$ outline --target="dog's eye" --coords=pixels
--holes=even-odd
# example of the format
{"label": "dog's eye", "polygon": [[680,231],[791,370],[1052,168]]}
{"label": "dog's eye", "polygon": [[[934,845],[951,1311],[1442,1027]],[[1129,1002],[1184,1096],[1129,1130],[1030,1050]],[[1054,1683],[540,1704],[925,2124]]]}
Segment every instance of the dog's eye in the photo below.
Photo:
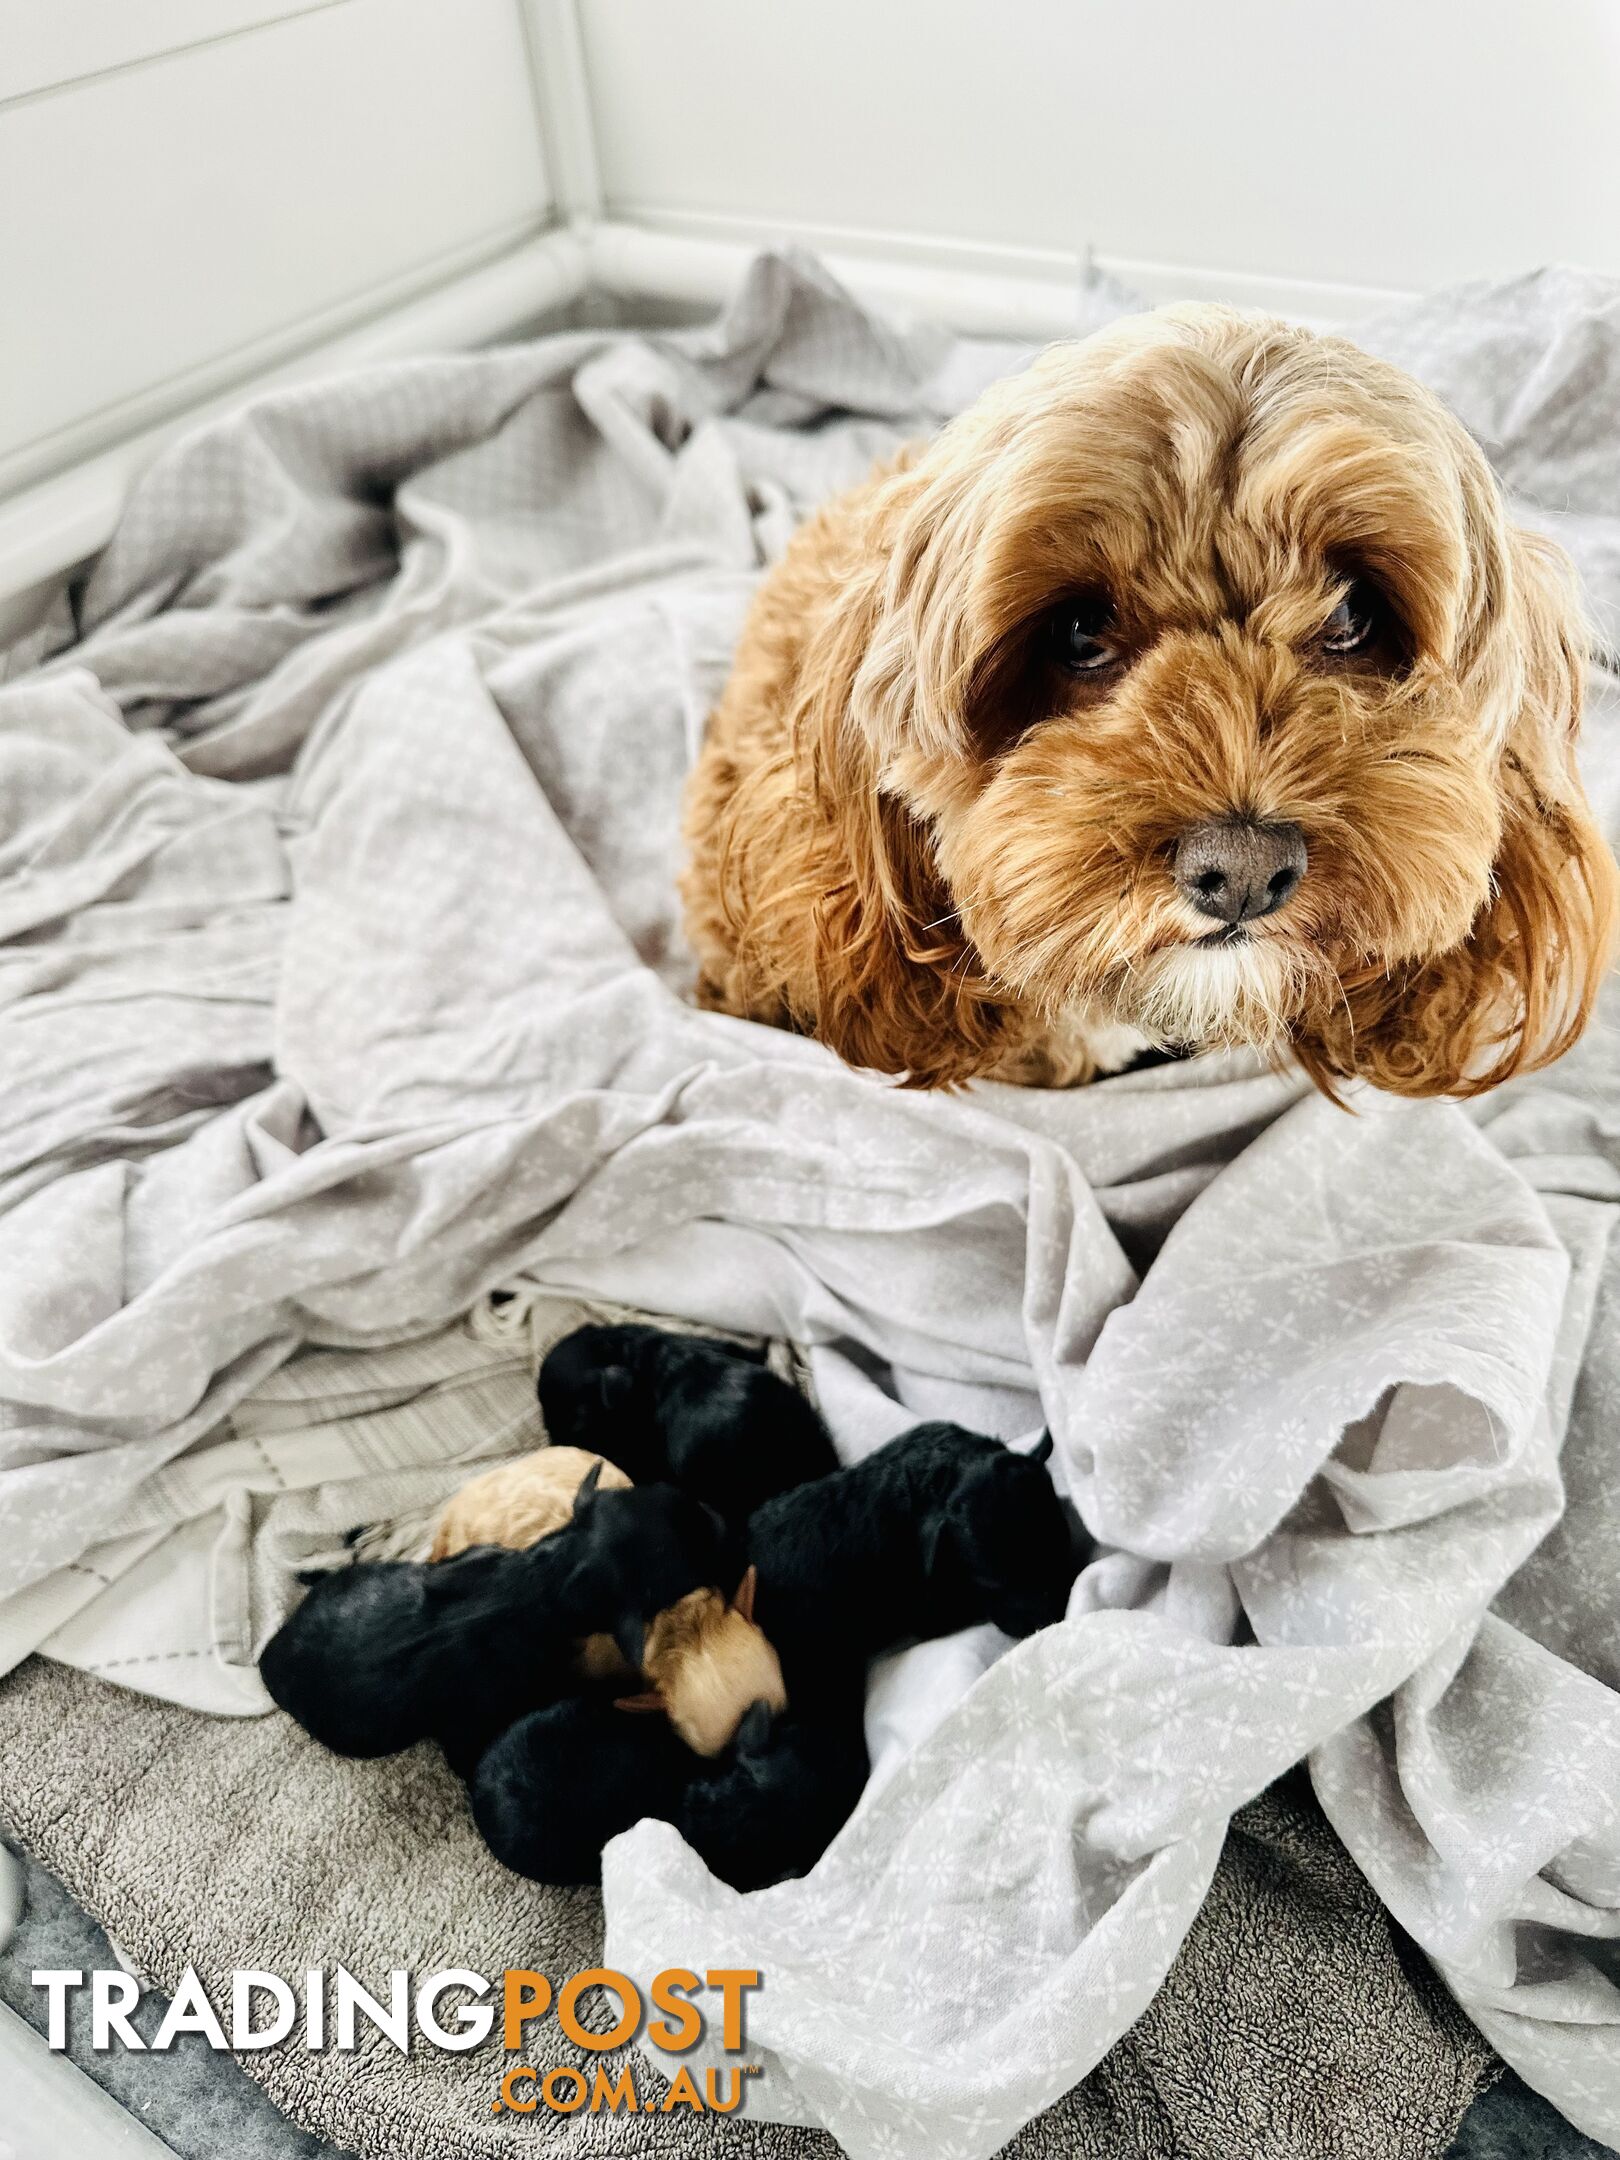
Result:
{"label": "dog's eye", "polygon": [[1334,656],[1349,656],[1362,651],[1372,643],[1378,628],[1382,612],[1377,594],[1363,582],[1355,581],[1349,586],[1328,618],[1319,637],[1321,651]]}
{"label": "dog's eye", "polygon": [[1095,675],[1118,663],[1121,648],[1113,634],[1113,614],[1105,597],[1091,596],[1065,603],[1053,612],[1052,625],[1054,648],[1060,664],[1077,675]]}

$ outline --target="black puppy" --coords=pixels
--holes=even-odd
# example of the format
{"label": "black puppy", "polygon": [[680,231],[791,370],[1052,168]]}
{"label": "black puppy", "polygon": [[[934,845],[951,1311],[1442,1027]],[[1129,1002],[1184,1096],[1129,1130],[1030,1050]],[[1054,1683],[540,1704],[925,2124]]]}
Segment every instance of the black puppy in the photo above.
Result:
{"label": "black puppy", "polygon": [[581,1327],[555,1345],[542,1364],[537,1389],[550,1441],[602,1454],[635,1482],[669,1480],[720,1509],[729,1522],[742,1523],[764,1500],[837,1469],[838,1458],[821,1417],[799,1392],[744,1349],[636,1323]]}
{"label": "black puppy", "polygon": [[259,1669],[272,1698],[325,1746],[350,1757],[389,1754],[428,1737],[439,1739],[456,1767],[470,1768],[495,1734],[537,1706],[578,1688],[574,1662],[577,1638],[599,1631],[638,1642],[648,1618],[694,1589],[730,1583],[739,1572],[720,1516],[691,1496],[657,1484],[599,1492],[597,1469],[582,1484],[571,1522],[526,1550],[478,1547],[445,1562],[372,1562],[316,1577],[305,1599],[265,1648]]}
{"label": "black puppy", "polygon": [[950,1423],[930,1423],[898,1437],[862,1461],[769,1500],[756,1511],[745,1530],[746,1559],[758,1570],[753,1614],[781,1658],[790,1702],[830,1698],[871,1658],[908,1640],[942,1636],[988,1619],[1017,1637],[1062,1619],[1082,1553],[1043,1464],[1052,1451],[1050,1436],[1028,1457]]}
{"label": "black puppy", "polygon": [[859,1463],[782,1494],[757,1509],[744,1534],[747,1557],[758,1571],[754,1615],[779,1652],[787,1678],[789,1710],[773,1720],[762,1703],[745,1714],[732,1746],[712,1764],[685,1751],[660,1719],[632,1718],[600,1702],[558,1704],[515,1725],[485,1754],[473,1783],[474,1816],[494,1853],[514,1870],[551,1883],[597,1880],[602,1845],[645,1815],[672,1821],[715,1874],[742,1891],[808,1871],[854,1809],[869,1773],[862,1720],[868,1660],[910,1639],[940,1636],[989,1618],[1016,1636],[1063,1618],[1081,1549],[1043,1466],[1052,1443],[1025,1457],[954,1425],[919,1426]]}
{"label": "black puppy", "polygon": [[473,1817],[492,1854],[514,1872],[543,1882],[567,1885],[599,1882],[602,1846],[646,1815],[674,1821],[686,1786],[700,1762],[663,1718],[629,1715],[598,1695],[554,1702],[514,1723],[486,1750],[469,1785]]}
{"label": "black puppy", "polygon": [[517,1873],[555,1885],[599,1882],[601,1851],[608,1841],[647,1815],[674,1823],[715,1875],[741,1891],[759,1888],[809,1870],[853,1810],[869,1770],[858,1689],[834,1712],[810,1717],[792,1711],[773,1721],[763,1704],[746,1715],[730,1750],[713,1764],[692,1755],[662,1720],[627,1716],[602,1699],[555,1702],[517,1722],[487,1749],[470,1787],[474,1820],[494,1855]]}
{"label": "black puppy", "polygon": [[673,1822],[714,1874],[742,1892],[808,1873],[853,1811],[864,1789],[869,1769],[863,1722],[864,1689],[857,1683],[852,1690],[809,1709],[790,1709],[774,1721],[763,1703],[746,1713],[731,1749],[716,1765],[703,1764],[687,1785]]}

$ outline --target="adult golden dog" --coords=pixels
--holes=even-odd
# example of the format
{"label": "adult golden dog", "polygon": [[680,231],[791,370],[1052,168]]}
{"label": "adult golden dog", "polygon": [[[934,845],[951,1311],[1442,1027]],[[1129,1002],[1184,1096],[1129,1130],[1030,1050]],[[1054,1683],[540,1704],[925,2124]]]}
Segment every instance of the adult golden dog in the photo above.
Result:
{"label": "adult golden dog", "polygon": [[1611,942],[1617,878],[1572,763],[1582,681],[1582,627],[1567,565],[1551,544],[1511,526],[1486,459],[1433,395],[1350,344],[1269,319],[1200,305],[1129,320],[1081,344],[1058,346],[806,524],[760,590],[688,795],[687,916],[707,1005],[815,1034],[851,1063],[932,1087],[983,1077],[1068,1085],[1124,1061],[1133,1045],[1247,1044],[1295,1057],[1328,1092],[1352,1075],[1405,1095],[1474,1094],[1560,1054],[1587,1020]]}

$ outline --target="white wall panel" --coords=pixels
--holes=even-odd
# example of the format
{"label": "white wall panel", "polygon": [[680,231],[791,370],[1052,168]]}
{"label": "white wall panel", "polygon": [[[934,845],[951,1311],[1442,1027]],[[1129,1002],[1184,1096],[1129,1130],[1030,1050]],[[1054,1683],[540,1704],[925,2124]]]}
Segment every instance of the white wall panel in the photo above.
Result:
{"label": "white wall panel", "polygon": [[[262,365],[267,349],[331,329],[541,225],[551,208],[515,0],[342,0],[0,106],[0,491],[118,435],[240,353]],[[174,35],[197,27],[193,0],[162,0]],[[156,12],[142,0],[148,35],[157,35]]]}
{"label": "white wall panel", "polygon": [[329,6],[348,4],[348,0],[0,0],[0,103],[225,36],[256,25]]}
{"label": "white wall panel", "polygon": [[1070,253],[1359,287],[1413,288],[1560,259],[1620,273],[1620,3],[1607,0],[1010,0],[580,0],[608,214],[697,232],[767,225]]}

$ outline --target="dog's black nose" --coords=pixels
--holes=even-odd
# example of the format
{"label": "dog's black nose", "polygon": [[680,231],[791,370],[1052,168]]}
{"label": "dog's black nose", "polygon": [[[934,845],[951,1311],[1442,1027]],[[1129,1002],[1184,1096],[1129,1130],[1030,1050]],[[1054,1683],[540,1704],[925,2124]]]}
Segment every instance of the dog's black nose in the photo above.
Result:
{"label": "dog's black nose", "polygon": [[1292,823],[1260,823],[1233,817],[1207,821],[1189,829],[1177,844],[1173,865],[1176,882],[1185,898],[1202,914],[1233,926],[1276,912],[1295,893],[1306,871],[1307,853],[1303,833]]}

